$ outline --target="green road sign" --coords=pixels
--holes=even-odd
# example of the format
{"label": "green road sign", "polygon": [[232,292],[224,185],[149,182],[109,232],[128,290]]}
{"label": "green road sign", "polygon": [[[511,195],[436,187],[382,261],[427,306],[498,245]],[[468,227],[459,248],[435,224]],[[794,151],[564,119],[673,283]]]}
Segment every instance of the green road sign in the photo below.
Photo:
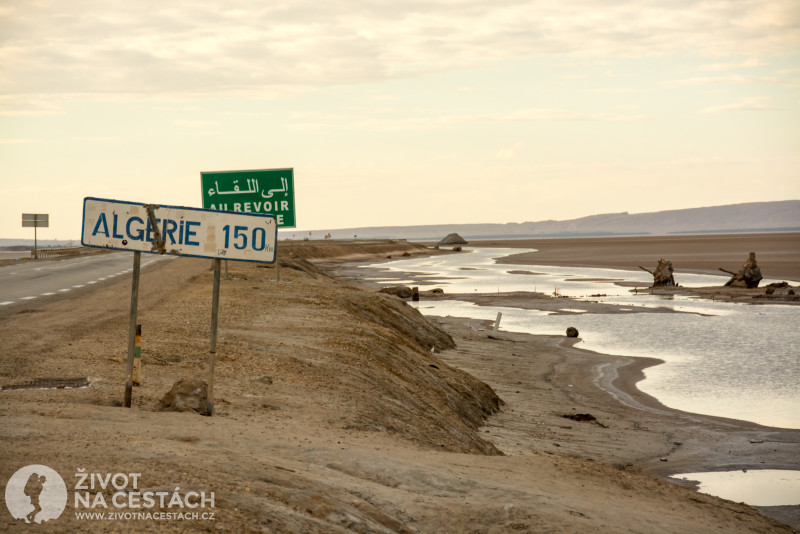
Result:
{"label": "green road sign", "polygon": [[202,200],[204,209],[252,213],[271,214],[275,216],[279,228],[296,228],[293,169],[282,169],[201,172]]}

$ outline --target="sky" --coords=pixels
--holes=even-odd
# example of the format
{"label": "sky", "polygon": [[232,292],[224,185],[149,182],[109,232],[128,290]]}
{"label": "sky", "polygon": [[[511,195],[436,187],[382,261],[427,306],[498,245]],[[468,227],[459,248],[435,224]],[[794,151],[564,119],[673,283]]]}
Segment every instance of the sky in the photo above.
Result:
{"label": "sky", "polygon": [[0,238],[32,238],[32,229],[21,227],[21,213],[49,213],[51,226],[38,232],[39,239],[79,239],[84,196],[182,206],[201,206],[201,171],[294,168],[297,232],[367,226],[526,222],[626,211],[635,213],[747,202],[800,199],[800,3],[795,0],[410,0],[312,0],[260,1],[0,0]]}

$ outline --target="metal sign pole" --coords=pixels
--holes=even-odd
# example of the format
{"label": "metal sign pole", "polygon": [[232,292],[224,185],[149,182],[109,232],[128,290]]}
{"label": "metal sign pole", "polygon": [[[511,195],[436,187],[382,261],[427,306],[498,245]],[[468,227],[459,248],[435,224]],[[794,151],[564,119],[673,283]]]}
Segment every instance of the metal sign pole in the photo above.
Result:
{"label": "metal sign pole", "polygon": [[[218,323],[221,257],[235,261],[246,261],[273,264],[276,260],[277,222],[273,215],[158,205],[85,197],[81,244],[85,246],[134,252],[134,271],[132,288],[125,407],[131,406],[135,349],[135,334],[141,252],[166,254],[166,240],[170,241],[169,254],[178,256],[211,257],[214,261],[214,278],[211,333],[206,406],[208,415],[213,415],[214,395],[214,373]],[[147,219],[142,218],[143,208],[147,213]],[[23,222],[27,224],[30,218],[24,217]],[[249,187],[254,187],[252,180]]]}
{"label": "metal sign pole", "polygon": [[132,395],[135,345],[137,316],[141,252],[136,250],[134,253],[132,283],[130,314],[128,345],[128,353],[126,365],[126,380],[124,406],[131,407]]}
{"label": "metal sign pole", "polygon": [[275,254],[276,276],[276,282],[280,282],[280,263],[278,257],[278,242],[276,238],[275,247]]}
{"label": "metal sign pole", "polygon": [[207,405],[208,416],[213,415],[213,394],[214,376],[215,358],[217,339],[218,313],[219,301],[221,261],[219,258],[214,258],[214,274],[212,304],[211,331],[208,378]]}

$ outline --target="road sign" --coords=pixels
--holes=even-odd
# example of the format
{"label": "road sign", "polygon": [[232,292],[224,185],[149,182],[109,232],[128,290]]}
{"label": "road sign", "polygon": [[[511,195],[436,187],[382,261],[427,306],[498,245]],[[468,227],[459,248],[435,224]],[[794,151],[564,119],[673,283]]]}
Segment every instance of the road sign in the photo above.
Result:
{"label": "road sign", "polygon": [[280,169],[205,172],[201,172],[202,204],[203,208],[213,210],[271,214],[275,216],[279,228],[296,228],[293,169]]}
{"label": "road sign", "polygon": [[49,214],[28,214],[22,213],[22,227],[49,227]]}
{"label": "road sign", "polygon": [[273,215],[250,213],[235,213],[186,207],[162,206],[87,197],[84,201],[82,240],[83,246],[154,253],[269,263],[274,263],[276,255],[277,226]]}

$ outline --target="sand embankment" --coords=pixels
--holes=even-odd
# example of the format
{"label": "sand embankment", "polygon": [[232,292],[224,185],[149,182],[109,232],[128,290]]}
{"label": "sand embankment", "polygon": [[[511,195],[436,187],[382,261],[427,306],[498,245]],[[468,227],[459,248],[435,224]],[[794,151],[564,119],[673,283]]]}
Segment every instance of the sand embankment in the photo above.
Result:
{"label": "sand embankment", "polygon": [[310,261],[318,261],[322,260],[339,262],[369,260],[379,258],[386,258],[408,256],[414,254],[428,254],[432,253],[431,249],[420,243],[389,239],[383,240],[375,239],[373,240],[360,240],[349,241],[345,240],[307,241],[279,241],[278,246],[281,256],[289,258],[299,256]]}
{"label": "sand embankment", "polygon": [[[430,322],[396,298],[330,279],[304,260],[300,244],[296,250],[282,249],[281,283],[275,283],[276,269],[232,262],[222,287],[215,384],[217,415],[156,412],[158,400],[181,376],[206,377],[212,276],[208,261],[184,258],[161,263],[142,274],[139,310],[143,331],[144,384],[134,389],[134,407],[122,409],[130,279],[115,279],[96,290],[0,311],[0,386],[38,377],[89,376],[93,385],[85,390],[0,390],[0,483],[22,466],[41,463],[59,471],[71,489],[78,467],[94,473],[138,473],[142,490],[215,492],[214,521],[77,520],[72,501],[59,519],[48,521],[48,532],[228,531],[305,532],[781,532],[790,530],[746,506],[709,497],[650,476],[667,466],[716,465],[722,457],[733,466],[751,466],[767,456],[766,448],[796,454],[797,432],[773,432],[761,446],[745,440],[770,430],[745,423],[740,434],[724,430],[728,422],[713,423],[685,414],[662,414],[660,408],[638,399],[647,409],[620,403],[595,383],[598,364],[619,364],[619,360],[562,347],[563,338],[510,335],[504,340],[488,339],[480,323],[452,319]],[[27,524],[6,514],[0,517],[0,530],[27,531]],[[573,422],[562,415],[589,412],[597,422]],[[637,395],[628,385],[617,383],[615,389]]]}

